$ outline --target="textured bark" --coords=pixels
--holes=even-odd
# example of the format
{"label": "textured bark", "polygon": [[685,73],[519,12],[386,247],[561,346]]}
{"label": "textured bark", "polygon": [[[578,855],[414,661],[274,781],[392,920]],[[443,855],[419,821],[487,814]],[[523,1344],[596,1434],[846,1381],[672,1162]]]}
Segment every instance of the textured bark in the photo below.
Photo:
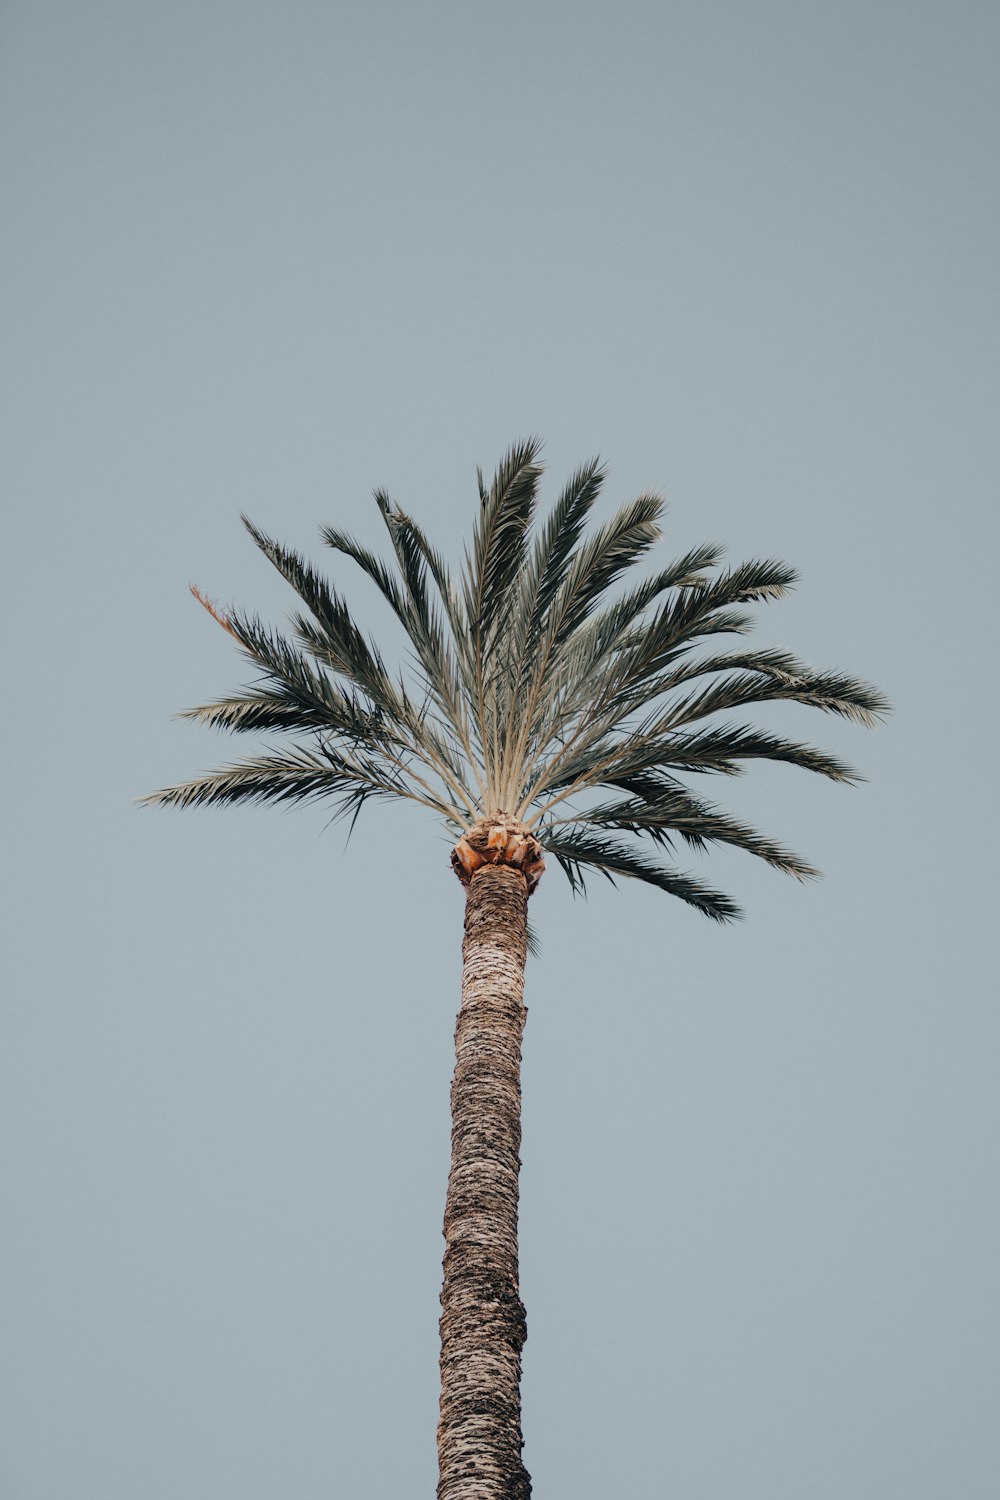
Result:
{"label": "textured bark", "polygon": [[526,949],[528,877],[515,863],[483,863],[468,874],[461,1005],[456,1026],[456,1062],[452,1091],[452,1154],[444,1223],[445,1247],[441,1329],[441,1398],[439,1430],[439,1500],[529,1500],[531,1479],[523,1466],[520,1401],[521,1351],[526,1337],[525,1314],[519,1295],[517,1228],[521,1098],[520,1083],[521,1041],[526,1013],[522,1000]]}

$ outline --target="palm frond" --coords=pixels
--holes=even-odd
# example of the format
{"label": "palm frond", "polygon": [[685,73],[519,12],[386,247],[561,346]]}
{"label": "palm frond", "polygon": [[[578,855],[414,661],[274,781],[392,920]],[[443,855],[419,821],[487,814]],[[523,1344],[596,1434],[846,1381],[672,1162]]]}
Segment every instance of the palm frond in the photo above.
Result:
{"label": "palm frond", "polygon": [[[457,661],[427,587],[428,563],[416,529],[403,512],[390,501],[384,491],[376,490],[375,498],[390,535],[401,579],[397,580],[377,557],[334,528],[325,528],[323,534],[327,544],[355,560],[378,587],[403,625],[425,680],[427,695],[435,701],[443,722],[453,727],[463,723],[462,748],[467,755],[471,748]],[[316,654],[324,658],[328,644],[306,623],[299,621],[299,634]],[[413,729],[415,723],[403,689],[398,706]],[[453,760],[449,761],[452,772],[458,770]]]}
{"label": "palm frond", "polygon": [[794,570],[779,562],[754,560],[727,571],[706,583],[686,589],[673,597],[624,644],[610,678],[618,691],[634,689],[671,664],[678,649],[688,649],[704,636],[725,633],[745,633],[753,623],[751,617],[735,606],[781,597],[796,579]]}
{"label": "palm frond", "polygon": [[603,487],[605,470],[597,458],[579,468],[565,487],[537,539],[529,565],[524,571],[519,613],[529,639],[537,636],[549,606],[565,578],[588,516]]}
{"label": "palm frond", "polygon": [[506,734],[501,736],[504,762],[504,798],[515,801],[526,780],[525,770],[533,767],[549,742],[560,733],[563,719],[546,711],[559,678],[560,653],[590,609],[620,573],[649,549],[659,535],[658,521],[664,505],[661,497],[645,494],[621,507],[614,517],[591,538],[581,543],[563,562],[561,580],[554,589],[538,630],[522,634],[508,664],[506,701],[500,699],[509,714],[514,705],[520,722],[512,737],[516,750],[510,756]]}
{"label": "palm frond", "polygon": [[408,628],[411,614],[404,592],[382,560],[346,533],[337,528],[326,526],[321,528],[321,536],[326,545],[332,549],[352,559],[376,585],[404,627]]}
{"label": "palm frond", "polygon": [[281,754],[265,754],[246,759],[182,784],[154,792],[141,800],[144,804],[181,807],[201,805],[228,805],[240,802],[275,803],[307,800],[319,797],[334,799],[336,818],[349,812],[359,796],[410,796],[402,779],[394,780],[369,763],[355,764],[328,751],[293,749]]}
{"label": "palm frond", "polygon": [[703,589],[709,584],[705,570],[717,565],[722,549],[714,544],[706,544],[691,550],[675,562],[644,582],[593,618],[586,621],[577,633],[577,640],[582,636],[593,641],[599,656],[621,646],[624,634],[659,596],[672,589]]}
{"label": "palm frond", "polygon": [[591,806],[567,819],[586,826],[647,835],[658,844],[672,849],[676,838],[700,852],[713,843],[726,844],[743,850],[761,859],[776,869],[802,880],[817,878],[817,870],[796,854],[692,794],[676,783],[659,789],[654,795],[635,795],[619,801]]}
{"label": "palm frond", "polygon": [[806,744],[791,741],[744,726],[723,726],[698,733],[671,737],[662,745],[663,760],[679,771],[714,772],[731,775],[741,774],[741,761],[760,759],[786,763],[813,771],[834,781],[851,784],[864,780],[859,772],[837,758]]}
{"label": "palm frond", "polygon": [[316,671],[302,654],[275,632],[268,632],[259,622],[229,611],[225,626],[287,696],[302,707],[301,728],[319,729],[342,736],[355,746],[368,743],[398,764],[400,757],[412,757],[443,783],[448,793],[444,799],[411,764],[408,775],[435,804],[464,807],[469,815],[475,812],[476,801],[465,785],[466,764],[461,753],[407,694],[403,685],[394,685],[376,648],[370,647],[351,619],[344,603],[292,552],[276,544],[245,522],[260,547],[311,608],[312,617],[292,616],[297,636],[315,662],[348,680],[345,689],[324,671]]}
{"label": "palm frond", "polygon": [[728,711],[757,703],[781,701],[796,702],[845,717],[865,727],[873,727],[888,712],[888,703],[884,695],[867,683],[836,673],[803,671],[797,675],[764,670],[729,676],[685,699],[671,703],[660,719],[655,732],[678,727],[717,712]]}
{"label": "palm frond", "polygon": [[298,733],[310,728],[320,732],[330,727],[325,714],[302,704],[299,700],[276,691],[260,690],[249,691],[243,696],[221,699],[180,713],[175,717],[208,727],[235,733],[246,733],[284,731]]}
{"label": "palm frond", "polygon": [[549,650],[544,661],[535,663],[535,689],[528,701],[532,733],[539,734],[544,727],[550,741],[558,736],[567,721],[583,711],[593,718],[611,702],[622,709],[607,722],[611,723],[632,711],[636,696],[612,695],[606,689],[608,677],[625,648],[629,629],[654,600],[668,590],[698,587],[705,582],[703,570],[717,560],[719,548],[706,546],[694,550],[594,616],[585,620],[559,646]]}
{"label": "palm frond", "polygon": [[576,749],[541,769],[525,797],[525,809],[542,804],[530,820],[533,827],[541,823],[551,810],[573,796],[603,785],[619,785],[648,773],[668,768],[672,775],[689,772],[735,776],[743,773],[743,760],[764,759],[796,765],[847,784],[863,778],[843,762],[812,747],[742,726],[723,725],[697,733],[655,736],[639,733],[590,739],[582,734]]}
{"label": "palm frond", "polygon": [[661,536],[659,521],[665,505],[661,497],[646,493],[623,505],[612,519],[578,549],[562,583],[552,601],[549,612],[549,633],[556,647],[565,641],[585,618],[589,610],[619,576],[642,557]]}
{"label": "palm frond", "polygon": [[[297,705],[301,711],[303,725],[343,735],[356,742],[397,740],[393,718],[387,716],[380,706],[366,703],[353,688],[346,689],[335,682],[324,672],[318,670],[278,632],[270,630],[254,617],[246,617],[232,610],[227,613],[227,628],[243,647],[248,657],[266,673],[276,687],[277,694],[288,706]],[[206,722],[206,717],[201,710],[194,710],[192,716]]]}
{"label": "palm frond", "polygon": [[383,506],[384,493],[376,491],[376,497],[395,549],[400,544],[395,534],[405,532],[424,562],[437,590],[440,605],[452,634],[451,648],[457,651],[459,658],[464,659],[460,648],[469,640],[470,632],[461,596],[440,553],[433,547],[426,535],[413,518],[391,503]]}
{"label": "palm frond", "polygon": [[514,445],[499,465],[489,490],[484,492],[480,478],[481,504],[466,569],[465,598],[468,624],[484,652],[492,629],[508,606],[510,591],[523,563],[542,470],[537,460],[541,443],[532,438]]}
{"label": "palm frond", "polygon": [[658,863],[641,850],[624,842],[582,827],[570,826],[544,829],[544,848],[554,856],[566,873],[575,892],[585,893],[585,870],[595,870],[614,884],[617,878],[637,879],[679,898],[716,921],[725,922],[739,918],[742,914],[739,908],[729,897],[688,874]]}
{"label": "palm frond", "polygon": [[378,649],[368,642],[353,620],[345,602],[297,553],[280,545],[260,531],[244,516],[243,523],[259,548],[298,593],[315,620],[322,645],[320,653],[325,664],[363,689],[377,706],[390,714],[399,711],[399,698]]}

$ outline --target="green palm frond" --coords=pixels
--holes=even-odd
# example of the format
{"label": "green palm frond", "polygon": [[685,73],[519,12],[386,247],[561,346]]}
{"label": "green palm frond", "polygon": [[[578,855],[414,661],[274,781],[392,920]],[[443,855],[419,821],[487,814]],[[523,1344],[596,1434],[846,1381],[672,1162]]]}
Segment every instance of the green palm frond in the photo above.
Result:
{"label": "green palm frond", "polygon": [[498,789],[501,804],[517,800],[519,785],[552,741],[561,734],[566,718],[566,706],[559,695],[567,676],[563,659],[567,646],[593,607],[624,569],[636,561],[658,540],[663,501],[655,495],[642,495],[622,507],[591,539],[582,541],[564,561],[561,578],[528,641],[528,653],[515,644],[507,653],[508,672],[497,698],[502,724],[493,735],[499,746]]}
{"label": "green palm frond", "polygon": [[193,709],[182,711],[176,717],[217,729],[235,733],[256,733],[276,731],[300,732],[306,727],[322,732],[327,723],[321,714],[312,714],[295,699],[264,688],[256,691],[248,690],[244,695],[217,700]]}
{"label": "green palm frond", "polygon": [[354,685],[342,686],[312,665],[306,657],[278,633],[267,629],[259,620],[230,611],[227,617],[227,628],[240,643],[253,663],[261,667],[286,703],[297,704],[312,726],[335,731],[358,743],[393,738],[395,718],[387,716],[383,705],[365,706],[365,698]]}
{"label": "green palm frond", "polygon": [[573,555],[565,577],[552,602],[550,633],[553,646],[559,648],[586,618],[591,608],[624,571],[639,560],[661,537],[659,523],[664,507],[664,501],[656,495],[644,494],[622,506],[616,515],[589,540],[583,542]]}
{"label": "green palm frond", "polygon": [[[462,722],[468,728],[464,712],[464,695],[472,681],[467,652],[456,653],[448,637],[437,606],[428,586],[428,573],[437,587],[440,601],[453,632],[456,624],[461,627],[460,634],[464,637],[464,620],[455,615],[457,605],[446,570],[413,522],[380,491],[375,491],[375,498],[389,534],[401,576],[401,597],[397,613],[407,632],[426,679],[427,689],[451,724]],[[462,660],[466,663],[462,677]]]}
{"label": "green palm frond", "polygon": [[248,518],[242,517],[244,525],[260,549],[297,592],[313,616],[316,628],[307,631],[309,648],[336,672],[347,678],[372,698],[373,702],[389,713],[398,711],[400,701],[377,648],[367,642],[362,631],[355,624],[345,603],[298,554],[280,545],[258,530]]}
{"label": "green palm frond", "polygon": [[759,673],[743,672],[713,684],[697,694],[671,704],[662,717],[662,728],[674,728],[721,711],[729,711],[757,703],[781,701],[797,702],[842,716],[866,727],[873,727],[886,712],[887,702],[883,695],[868,684],[840,674],[803,672],[796,676],[765,671]]}
{"label": "green palm frond", "polygon": [[522,571],[520,596],[505,633],[504,713],[510,739],[520,742],[529,731],[532,712],[537,706],[537,682],[544,677],[544,663],[539,664],[539,647],[549,609],[565,580],[588,516],[599,495],[605,474],[597,458],[580,468],[567,484],[537,539],[529,562]]}
{"label": "green palm frond", "polygon": [[[404,590],[381,559],[346,533],[335,527],[322,527],[320,534],[325,544],[334,550],[351,558],[377,586],[405,628],[410,628],[412,615]],[[377,492],[378,499],[382,492]]]}
{"label": "green palm frond", "polygon": [[615,884],[616,877],[638,879],[686,902],[716,921],[725,922],[739,918],[742,914],[739,908],[729,897],[686,873],[662,865],[639,849],[583,825],[546,829],[545,847],[554,856],[566,873],[574,890],[585,894],[585,872],[593,869]]}
{"label": "green palm frond", "polygon": [[694,549],[615,602],[588,622],[585,629],[577,634],[592,641],[595,649],[595,659],[604,659],[610,650],[621,646],[624,634],[658,597],[671,589],[686,590],[704,587],[707,581],[705,570],[717,565],[721,552],[719,547],[709,544]]}
{"label": "green palm frond", "polygon": [[540,445],[537,439],[530,439],[513,447],[500,464],[489,490],[484,492],[480,481],[481,507],[474,531],[471,553],[467,559],[465,590],[467,620],[482,653],[487,651],[492,630],[507,608],[510,593],[522,567],[542,469],[537,460]]}
{"label": "green palm frond", "polygon": [[405,797],[409,795],[403,779],[390,768],[381,767],[374,758],[366,757],[354,762],[327,750],[290,749],[279,755],[259,755],[225,767],[195,780],[152,794],[146,801],[164,806],[227,805],[239,802],[279,803],[323,797],[333,800],[337,818],[351,811],[357,800],[379,795]]}
{"label": "green palm frond", "polygon": [[670,740],[668,753],[675,769],[734,775],[741,774],[743,768],[739,763],[746,760],[765,759],[797,766],[817,773],[837,782],[854,783],[864,780],[857,771],[837,758],[806,744],[786,740],[782,737],[759,732],[749,727],[724,725],[698,734],[682,735]]}
{"label": "green palm frond", "polygon": [[564,580],[587,519],[601,491],[605,475],[600,461],[595,458],[576,472],[564,489],[536,542],[529,567],[525,568],[519,612],[513,623],[531,639],[537,637],[549,606]]}
{"label": "green palm frond", "polygon": [[685,780],[694,775],[739,775],[754,759],[787,763],[847,784],[860,778],[841,760],[807,744],[723,718],[763,702],[792,702],[869,727],[889,711],[885,696],[856,677],[811,668],[787,651],[770,648],[709,649],[717,636],[747,634],[755,605],[781,598],[796,580],[793,569],[767,558],[722,569],[717,545],[696,547],[614,597],[611,587],[649,553],[660,537],[664,501],[644,493],[588,533],[587,525],[606,477],[598,459],[579,467],[537,529],[535,515],[541,470],[536,439],[513,445],[488,485],[478,474],[478,505],[471,543],[457,577],[414,520],[379,489],[374,496],[392,548],[388,562],[338,527],[323,529],[325,544],[358,567],[389,605],[409,644],[409,673],[392,671],[378,646],[358,627],[343,596],[300,556],[244,520],[252,539],[293,588],[306,610],[292,616],[292,639],[269,629],[257,619],[201,602],[234,637],[260,677],[241,692],[189,711],[185,718],[234,733],[278,732],[286,746],[145,798],[168,806],[328,799],[336,815],[355,817],[369,797],[404,797],[433,810],[453,832],[503,812],[531,827],[580,891],[587,871],[643,880],[724,922],[739,914],[730,899],[657,857],[682,845],[700,852],[720,843],[739,848],[802,880],[816,875],[808,862],[694,793]]}
{"label": "green palm frond", "polygon": [[773,561],[753,561],[723,573],[717,578],[686,589],[669,599],[645,625],[638,626],[615,662],[612,679],[619,691],[635,690],[669,665],[679,652],[688,650],[706,636],[730,633],[744,634],[752,625],[752,617],[735,607],[751,602],[780,598],[795,580],[794,570]]}
{"label": "green palm frond", "polygon": [[[700,852],[713,843],[727,844],[757,856],[773,867],[802,880],[816,878],[818,872],[802,858],[687,791],[684,787],[675,784],[659,789],[655,795],[634,795],[616,802],[598,804],[587,808],[586,825],[640,835],[645,833],[657,844],[672,850],[677,839]],[[552,821],[557,825],[563,820],[557,818]]]}

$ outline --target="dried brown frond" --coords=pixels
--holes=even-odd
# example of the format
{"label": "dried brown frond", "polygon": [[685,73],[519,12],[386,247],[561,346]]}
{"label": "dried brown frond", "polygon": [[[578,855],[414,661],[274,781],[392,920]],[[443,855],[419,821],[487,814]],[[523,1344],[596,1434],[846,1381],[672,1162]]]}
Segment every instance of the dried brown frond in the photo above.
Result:
{"label": "dried brown frond", "polygon": [[240,639],[233,628],[229,616],[200,590],[197,585],[191,584],[189,588],[192,594],[217,623],[238,642]]}

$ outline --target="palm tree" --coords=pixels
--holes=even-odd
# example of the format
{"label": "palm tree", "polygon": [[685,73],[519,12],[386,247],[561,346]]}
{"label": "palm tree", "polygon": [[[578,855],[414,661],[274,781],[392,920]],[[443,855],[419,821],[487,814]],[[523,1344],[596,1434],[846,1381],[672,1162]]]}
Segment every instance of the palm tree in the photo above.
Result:
{"label": "palm tree", "polygon": [[305,607],[282,637],[253,617],[200,600],[238,643],[259,675],[254,685],[185,716],[226,731],[289,735],[287,743],[145,799],[170,806],[325,799],[352,823],[368,798],[403,797],[435,812],[456,837],[452,862],[466,893],[461,1003],[457,1023],[441,1321],[440,1500],[523,1500],[531,1491],[521,1455],[520,1375],[526,1320],[519,1293],[517,1227],[520,1130],[520,1070],[528,902],[549,854],[581,893],[588,873],[645,881],[723,923],[740,915],[731,898],[664,859],[678,846],[733,845],[802,880],[817,873],[805,861],[689,789],[693,775],[737,775],[749,760],[781,761],[845,783],[858,778],[847,765],[813,747],[724,718],[756,703],[790,700],[871,725],[888,707],[880,692],[849,676],[812,670],[784,650],[714,648],[714,637],[746,634],[749,604],[783,596],[795,577],[783,563],[756,560],[722,571],[718,546],[700,546],[609,600],[609,589],[659,541],[662,499],[645,492],[588,535],[585,526],[605,477],[597,460],[576,471],[543,524],[533,528],[540,475],[539,444],[532,440],[513,445],[488,488],[481,477],[473,541],[457,578],[417,524],[380,490],[374,494],[395,557],[391,567],[338,528],[324,528],[323,541],[367,573],[404,628],[413,656],[411,679],[396,675],[352,618],[344,599],[308,563],[243,520],[257,545],[295,590]]}

